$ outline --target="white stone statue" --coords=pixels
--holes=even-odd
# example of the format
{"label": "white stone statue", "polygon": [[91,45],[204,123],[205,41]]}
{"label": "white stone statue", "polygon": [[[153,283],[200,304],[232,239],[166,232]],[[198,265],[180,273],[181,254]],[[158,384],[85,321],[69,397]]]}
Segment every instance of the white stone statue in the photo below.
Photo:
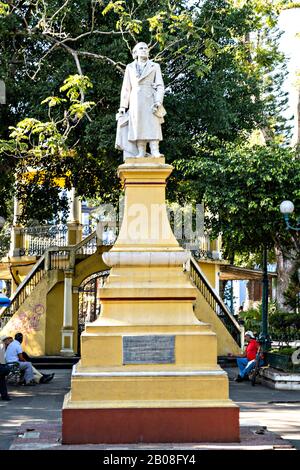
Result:
{"label": "white stone statue", "polygon": [[120,107],[117,116],[118,123],[116,141],[116,148],[123,150],[124,159],[145,157],[147,143],[149,143],[152,157],[158,157],[162,156],[159,150],[159,143],[162,139],[161,125],[164,121],[164,117],[166,112],[162,104],[164,95],[164,84],[159,64],[149,60],[149,50],[147,44],[142,42],[135,45],[133,52],[134,62],[127,65],[124,78],[121,92]]}

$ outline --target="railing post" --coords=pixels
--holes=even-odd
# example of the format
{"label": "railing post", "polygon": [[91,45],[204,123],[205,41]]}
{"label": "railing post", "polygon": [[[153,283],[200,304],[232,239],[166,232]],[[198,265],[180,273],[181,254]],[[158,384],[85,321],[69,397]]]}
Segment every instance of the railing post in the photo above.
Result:
{"label": "railing post", "polygon": [[76,197],[76,193],[75,188],[72,188],[70,193],[69,206],[69,219],[67,224],[68,228],[68,245],[75,245],[82,240],[82,236],[81,213],[81,203],[78,197]]}
{"label": "railing post", "polygon": [[22,211],[20,202],[19,201],[15,196],[14,199],[14,211],[13,224],[11,233],[11,237],[10,252],[9,254],[11,257],[20,256],[20,252],[23,247],[22,227],[20,223],[19,222],[19,217]]}
{"label": "railing post", "polygon": [[241,349],[244,350],[244,337],[245,329],[243,325],[240,325],[240,336],[241,334],[240,338],[241,336],[240,342],[241,340]]}
{"label": "railing post", "polygon": [[44,254],[45,257],[44,266],[45,271],[49,271],[50,269],[50,260],[51,252],[48,250],[46,250]]}
{"label": "railing post", "polygon": [[65,356],[74,356],[73,339],[74,330],[73,327],[73,317],[72,298],[73,270],[68,269],[64,273],[64,299],[63,322],[63,326],[61,330],[62,336],[62,343],[61,354]]}
{"label": "railing post", "polygon": [[69,270],[73,270],[75,266],[75,262],[76,256],[75,249],[71,249],[69,253]]}
{"label": "railing post", "polygon": [[184,270],[188,272],[191,272],[191,253],[189,250],[189,255],[186,262],[184,266]]}

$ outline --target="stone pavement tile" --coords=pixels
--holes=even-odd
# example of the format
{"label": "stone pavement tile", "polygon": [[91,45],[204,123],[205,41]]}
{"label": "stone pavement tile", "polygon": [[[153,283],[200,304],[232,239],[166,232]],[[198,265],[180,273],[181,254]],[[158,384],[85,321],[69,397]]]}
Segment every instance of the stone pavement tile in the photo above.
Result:
{"label": "stone pavement tile", "polygon": [[61,446],[61,425],[59,421],[56,423],[43,423],[32,421],[23,422],[18,431],[17,436],[10,447],[10,450],[36,450],[41,449],[50,448],[57,445]]}
{"label": "stone pavement tile", "polygon": [[61,416],[61,412],[64,396],[70,389],[70,385],[71,369],[56,369],[54,370],[48,370],[49,373],[55,372],[55,377],[50,383],[38,385],[34,387],[9,386],[9,393],[12,398],[11,402],[4,402],[0,401],[0,451],[9,449],[19,430],[22,423],[32,421],[36,422],[51,423],[59,422]]}
{"label": "stone pavement tile", "polygon": [[170,443],[162,444],[148,444],[144,443],[138,444],[106,445],[105,444],[99,445],[92,444],[88,445],[61,445],[61,423],[38,423],[30,421],[22,424],[17,435],[9,449],[11,450],[84,450],[148,450],[152,449],[159,450],[272,450],[276,449],[281,450],[295,450],[290,442],[281,438],[279,435],[269,431],[263,427],[253,427],[245,426],[241,427],[241,443],[194,443],[174,444]]}

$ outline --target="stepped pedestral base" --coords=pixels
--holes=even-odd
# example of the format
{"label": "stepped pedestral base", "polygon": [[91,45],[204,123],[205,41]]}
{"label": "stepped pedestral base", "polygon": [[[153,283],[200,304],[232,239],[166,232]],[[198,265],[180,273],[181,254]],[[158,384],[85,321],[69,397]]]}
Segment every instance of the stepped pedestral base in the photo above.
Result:
{"label": "stepped pedestral base", "polygon": [[[166,180],[173,168],[162,161],[153,163],[140,160],[119,166],[119,175],[125,187],[125,201],[123,221],[115,246],[102,257],[106,264],[111,267],[110,275],[99,293],[101,300],[101,315],[94,323],[86,325],[86,329],[81,338],[81,361],[73,369],[70,395],[66,396],[62,412],[63,424],[63,444],[101,443],[105,444],[206,442],[239,442],[239,408],[229,399],[227,374],[217,366],[217,338],[209,325],[199,321],[194,315],[193,306],[197,296],[197,289],[182,270],[188,256],[179,245],[170,227],[165,201]],[[132,216],[137,211],[137,203],[140,210],[138,226],[143,228],[142,233],[134,228],[137,222]]]}

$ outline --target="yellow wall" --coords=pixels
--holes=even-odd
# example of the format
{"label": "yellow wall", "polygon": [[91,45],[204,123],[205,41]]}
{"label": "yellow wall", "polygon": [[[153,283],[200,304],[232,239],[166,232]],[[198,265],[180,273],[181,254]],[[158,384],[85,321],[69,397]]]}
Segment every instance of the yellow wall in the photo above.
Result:
{"label": "yellow wall", "polygon": [[219,265],[215,263],[209,263],[199,262],[199,266],[200,266],[202,271],[213,289],[216,289],[216,272],[219,271]]}
{"label": "yellow wall", "polygon": [[97,252],[87,258],[82,260],[80,263],[76,264],[73,281],[73,286],[80,286],[84,279],[85,279],[92,274],[100,271],[109,269],[102,259],[102,253],[108,251],[109,248],[106,246],[98,248]]}
{"label": "yellow wall", "polygon": [[46,331],[46,355],[59,355],[61,348],[61,330],[63,323],[63,311],[64,289],[64,282],[57,282],[53,288],[48,292],[47,297],[47,308]]}
{"label": "yellow wall", "polygon": [[6,335],[9,336],[14,336],[18,331],[24,334],[24,340],[22,344],[23,349],[31,356],[39,356],[45,354],[45,336],[46,318],[47,306],[46,302],[47,288],[47,280],[45,278],[40,281],[38,289],[34,289],[30,296],[24,302],[21,307],[0,332],[0,336]]}
{"label": "yellow wall", "polygon": [[212,329],[217,335],[217,356],[226,355],[229,353],[237,354],[241,352],[239,347],[225,327],[221,320],[220,320],[199,291],[198,290],[194,312],[196,316],[199,320],[210,324]]}
{"label": "yellow wall", "polygon": [[[218,350],[217,355],[226,355],[229,353],[240,353],[240,349],[222,322],[217,316],[199,291],[198,291],[195,308],[195,314],[198,319],[204,322],[211,324],[213,330],[217,335]],[[220,265],[216,262],[200,262],[199,263],[201,270],[209,282],[212,288],[217,290],[216,281],[218,282],[218,278],[217,274],[220,270]]]}

